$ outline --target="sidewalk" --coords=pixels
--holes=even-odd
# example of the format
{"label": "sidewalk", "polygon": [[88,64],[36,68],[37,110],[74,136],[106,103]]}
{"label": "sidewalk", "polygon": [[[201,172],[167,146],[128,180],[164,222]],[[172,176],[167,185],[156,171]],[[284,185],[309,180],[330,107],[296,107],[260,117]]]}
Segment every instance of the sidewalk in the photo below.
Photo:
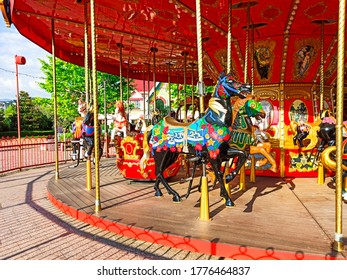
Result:
{"label": "sidewalk", "polygon": [[[198,260],[217,259],[217,257],[190,252],[141,241],[117,235],[83,223],[64,214],[54,207],[48,199],[46,188],[48,182],[54,175],[54,166],[48,166],[0,176],[0,260],[80,260],[145,260],[162,259],[185,260]],[[60,169],[67,168],[67,165],[61,165]]]}

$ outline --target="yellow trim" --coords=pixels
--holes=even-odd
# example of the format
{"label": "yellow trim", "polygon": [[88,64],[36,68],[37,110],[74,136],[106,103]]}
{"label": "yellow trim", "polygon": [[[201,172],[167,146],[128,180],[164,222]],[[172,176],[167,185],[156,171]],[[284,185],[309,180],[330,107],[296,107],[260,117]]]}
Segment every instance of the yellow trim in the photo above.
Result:
{"label": "yellow trim", "polygon": [[8,18],[5,8],[4,1],[2,0],[0,0],[0,8],[6,25],[6,27],[10,27],[11,25],[10,19]]}

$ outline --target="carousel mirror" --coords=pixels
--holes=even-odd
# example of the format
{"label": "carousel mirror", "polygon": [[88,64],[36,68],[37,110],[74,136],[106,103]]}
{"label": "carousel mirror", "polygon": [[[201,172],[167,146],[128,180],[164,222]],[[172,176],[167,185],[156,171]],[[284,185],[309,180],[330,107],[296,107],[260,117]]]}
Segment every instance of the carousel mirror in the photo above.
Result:
{"label": "carousel mirror", "polygon": [[289,112],[289,119],[292,121],[301,122],[299,121],[306,122],[308,121],[308,112],[307,108],[305,104],[302,100],[297,99],[291,104]]}

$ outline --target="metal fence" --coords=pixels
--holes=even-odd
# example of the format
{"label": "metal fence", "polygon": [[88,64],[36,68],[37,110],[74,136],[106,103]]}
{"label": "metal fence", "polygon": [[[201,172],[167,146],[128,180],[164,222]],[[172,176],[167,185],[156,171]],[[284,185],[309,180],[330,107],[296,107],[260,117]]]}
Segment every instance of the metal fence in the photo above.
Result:
{"label": "metal fence", "polygon": [[[0,140],[0,173],[4,173],[9,171],[20,170],[26,168],[41,166],[55,163],[55,142],[53,137],[26,137],[21,139],[21,144],[19,145],[18,138],[2,137]],[[71,156],[72,150],[72,145],[70,140],[65,140],[67,141],[58,142],[58,156],[59,162],[66,162],[72,160]],[[111,157],[115,156],[115,149],[113,143],[108,143],[108,156]],[[104,148],[103,156],[105,157],[106,153],[104,140],[101,141]]]}

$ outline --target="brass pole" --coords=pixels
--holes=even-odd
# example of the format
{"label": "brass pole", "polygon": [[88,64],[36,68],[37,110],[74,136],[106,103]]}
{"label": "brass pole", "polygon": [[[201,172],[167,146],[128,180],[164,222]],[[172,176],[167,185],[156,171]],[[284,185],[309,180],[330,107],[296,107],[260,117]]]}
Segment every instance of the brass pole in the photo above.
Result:
{"label": "brass pole", "polygon": [[127,120],[130,121],[130,87],[129,82],[130,84],[129,73],[130,61],[128,61],[127,70]]}
{"label": "brass pole", "polygon": [[152,123],[152,121],[150,119],[150,89],[151,91],[150,86],[150,63],[148,63],[148,77],[147,82],[148,86],[147,91],[148,91],[147,106],[148,107],[147,111],[149,122]]}
{"label": "brass pole", "polygon": [[88,106],[89,104],[89,97],[90,93],[89,84],[89,52],[88,41],[89,43],[88,34],[88,1],[84,1],[84,58],[85,78],[85,95],[86,93],[85,100]]}
{"label": "brass pole", "polygon": [[200,103],[200,116],[203,116],[205,111],[204,104],[204,97],[203,70],[203,60],[202,43],[202,39],[201,18],[201,13],[200,0],[196,0],[196,17],[197,37],[197,41],[198,61],[198,76],[199,80],[198,81],[199,85]]}
{"label": "brass pole", "polygon": [[330,96],[332,103],[332,114],[335,116],[336,115],[335,112],[334,95],[333,93],[334,89],[334,86],[332,86],[330,90]]}
{"label": "brass pole", "polygon": [[187,106],[186,97],[187,99],[186,92],[186,77],[187,73],[186,69],[187,59],[188,52],[186,51],[181,52],[182,56],[184,56],[184,121],[186,124],[187,120]]}
{"label": "brass pole", "polygon": [[51,21],[52,27],[52,65],[53,63],[52,71],[53,85],[54,105],[54,129],[55,149],[55,179],[58,180],[59,178],[59,158],[58,145],[58,141],[57,137],[58,135],[57,131],[58,131],[57,103],[56,81],[56,67],[55,46],[55,34],[54,36],[55,29],[54,20],[52,17],[52,23]]}
{"label": "brass pole", "polygon": [[190,64],[192,69],[192,76],[191,80],[192,92],[191,96],[192,100],[191,108],[192,114],[192,121],[194,121],[195,117],[195,107],[194,100],[195,102],[194,91],[194,69],[195,63],[191,62]]}
{"label": "brass pole", "polygon": [[[168,68],[168,79],[169,95],[169,105],[170,111],[171,109],[171,62],[167,62]],[[170,114],[171,116],[171,111],[170,112],[169,116]]]}
{"label": "brass pole", "polygon": [[279,104],[279,120],[280,138],[279,136],[280,142],[280,175],[282,178],[285,177],[285,144],[284,146],[285,140],[285,121],[284,123],[285,116],[284,103],[285,105],[284,96],[284,84],[282,81],[279,88],[280,92],[279,97],[280,97]]}
{"label": "brass pole", "polygon": [[153,81],[154,85],[153,100],[154,100],[153,105],[153,112],[155,115],[156,111],[156,98],[157,100],[156,91],[156,53],[158,50],[157,48],[153,47],[152,46],[150,50],[153,54]]}
{"label": "brass pole", "polygon": [[90,0],[91,14],[91,33],[92,41],[91,39],[92,55],[92,66],[93,78],[92,76],[93,82],[93,93],[94,127],[94,146],[95,168],[95,189],[96,193],[95,198],[95,212],[101,211],[100,194],[100,173],[99,175],[100,153],[99,147],[100,145],[99,132],[98,109],[97,75],[96,58],[96,38],[95,15],[95,0]]}
{"label": "brass pole", "polygon": [[[321,48],[320,57],[320,106],[319,115],[321,114],[323,110],[324,94],[324,20],[315,21],[321,25],[321,40],[320,44]],[[318,168],[317,183],[320,184],[324,184],[325,180],[325,169],[321,161],[321,156],[319,156]]]}
{"label": "brass pole", "polygon": [[[88,20],[88,1],[85,1],[84,4],[84,61],[85,83],[85,101],[88,107],[90,104],[90,95],[91,81],[89,68],[89,36],[88,31],[89,27]],[[91,191],[92,187],[92,177],[91,164],[91,160],[89,156],[86,160],[86,189]]]}
{"label": "brass pole", "polygon": [[122,50],[124,47],[124,45],[120,43],[116,43],[117,47],[119,47],[120,57],[119,73],[120,81],[120,101],[123,102],[123,89],[122,72],[122,65],[123,63]]}
{"label": "brass pole", "polygon": [[252,92],[252,96],[254,93],[254,27],[255,29],[254,24],[252,24],[251,35],[251,52],[250,56],[251,64],[251,80]]}
{"label": "brass pole", "polygon": [[333,249],[338,252],[344,251],[344,246],[342,230],[342,171],[342,161],[343,149],[342,145],[343,111],[344,81],[345,41],[345,18],[346,0],[339,0],[339,10],[338,33],[338,44],[337,75],[337,83],[336,106],[337,104],[336,113],[336,181],[336,189],[335,193],[336,203],[336,214],[335,212],[336,219],[335,232],[335,236],[333,244]]}
{"label": "brass pole", "polygon": [[324,21],[322,21],[321,24],[321,47],[320,66],[320,112],[321,114],[323,110],[324,94]]}
{"label": "brass pole", "polygon": [[104,117],[105,115],[104,124],[104,138],[105,144],[106,158],[110,157],[109,156],[109,153],[108,148],[109,150],[108,139],[107,122],[107,108],[106,91],[106,80],[104,80]]}
{"label": "brass pole", "polygon": [[248,68],[249,44],[249,34],[250,16],[250,6],[248,3],[247,8],[247,19],[246,36],[246,42],[245,57],[244,74],[244,82],[247,83],[248,81]]}
{"label": "brass pole", "polygon": [[[202,117],[204,110],[204,102],[202,88],[203,90],[203,61],[202,52],[201,19],[201,13],[200,0],[196,0],[196,24],[197,28],[198,62],[198,70],[199,82],[200,104],[200,114]],[[206,175],[206,163],[205,159],[202,159],[203,167],[203,173],[201,177],[200,196],[200,219],[204,221],[210,221],[209,204],[208,181]]]}
{"label": "brass pole", "polygon": [[229,0],[228,3],[228,26],[227,45],[227,72],[228,74],[231,73],[232,69],[232,29],[232,0]]}
{"label": "brass pole", "polygon": [[144,122],[146,119],[146,107],[145,94],[146,96],[145,92],[146,94],[145,86],[146,82],[145,84],[145,72],[142,73],[144,73],[143,82],[143,112]]}

